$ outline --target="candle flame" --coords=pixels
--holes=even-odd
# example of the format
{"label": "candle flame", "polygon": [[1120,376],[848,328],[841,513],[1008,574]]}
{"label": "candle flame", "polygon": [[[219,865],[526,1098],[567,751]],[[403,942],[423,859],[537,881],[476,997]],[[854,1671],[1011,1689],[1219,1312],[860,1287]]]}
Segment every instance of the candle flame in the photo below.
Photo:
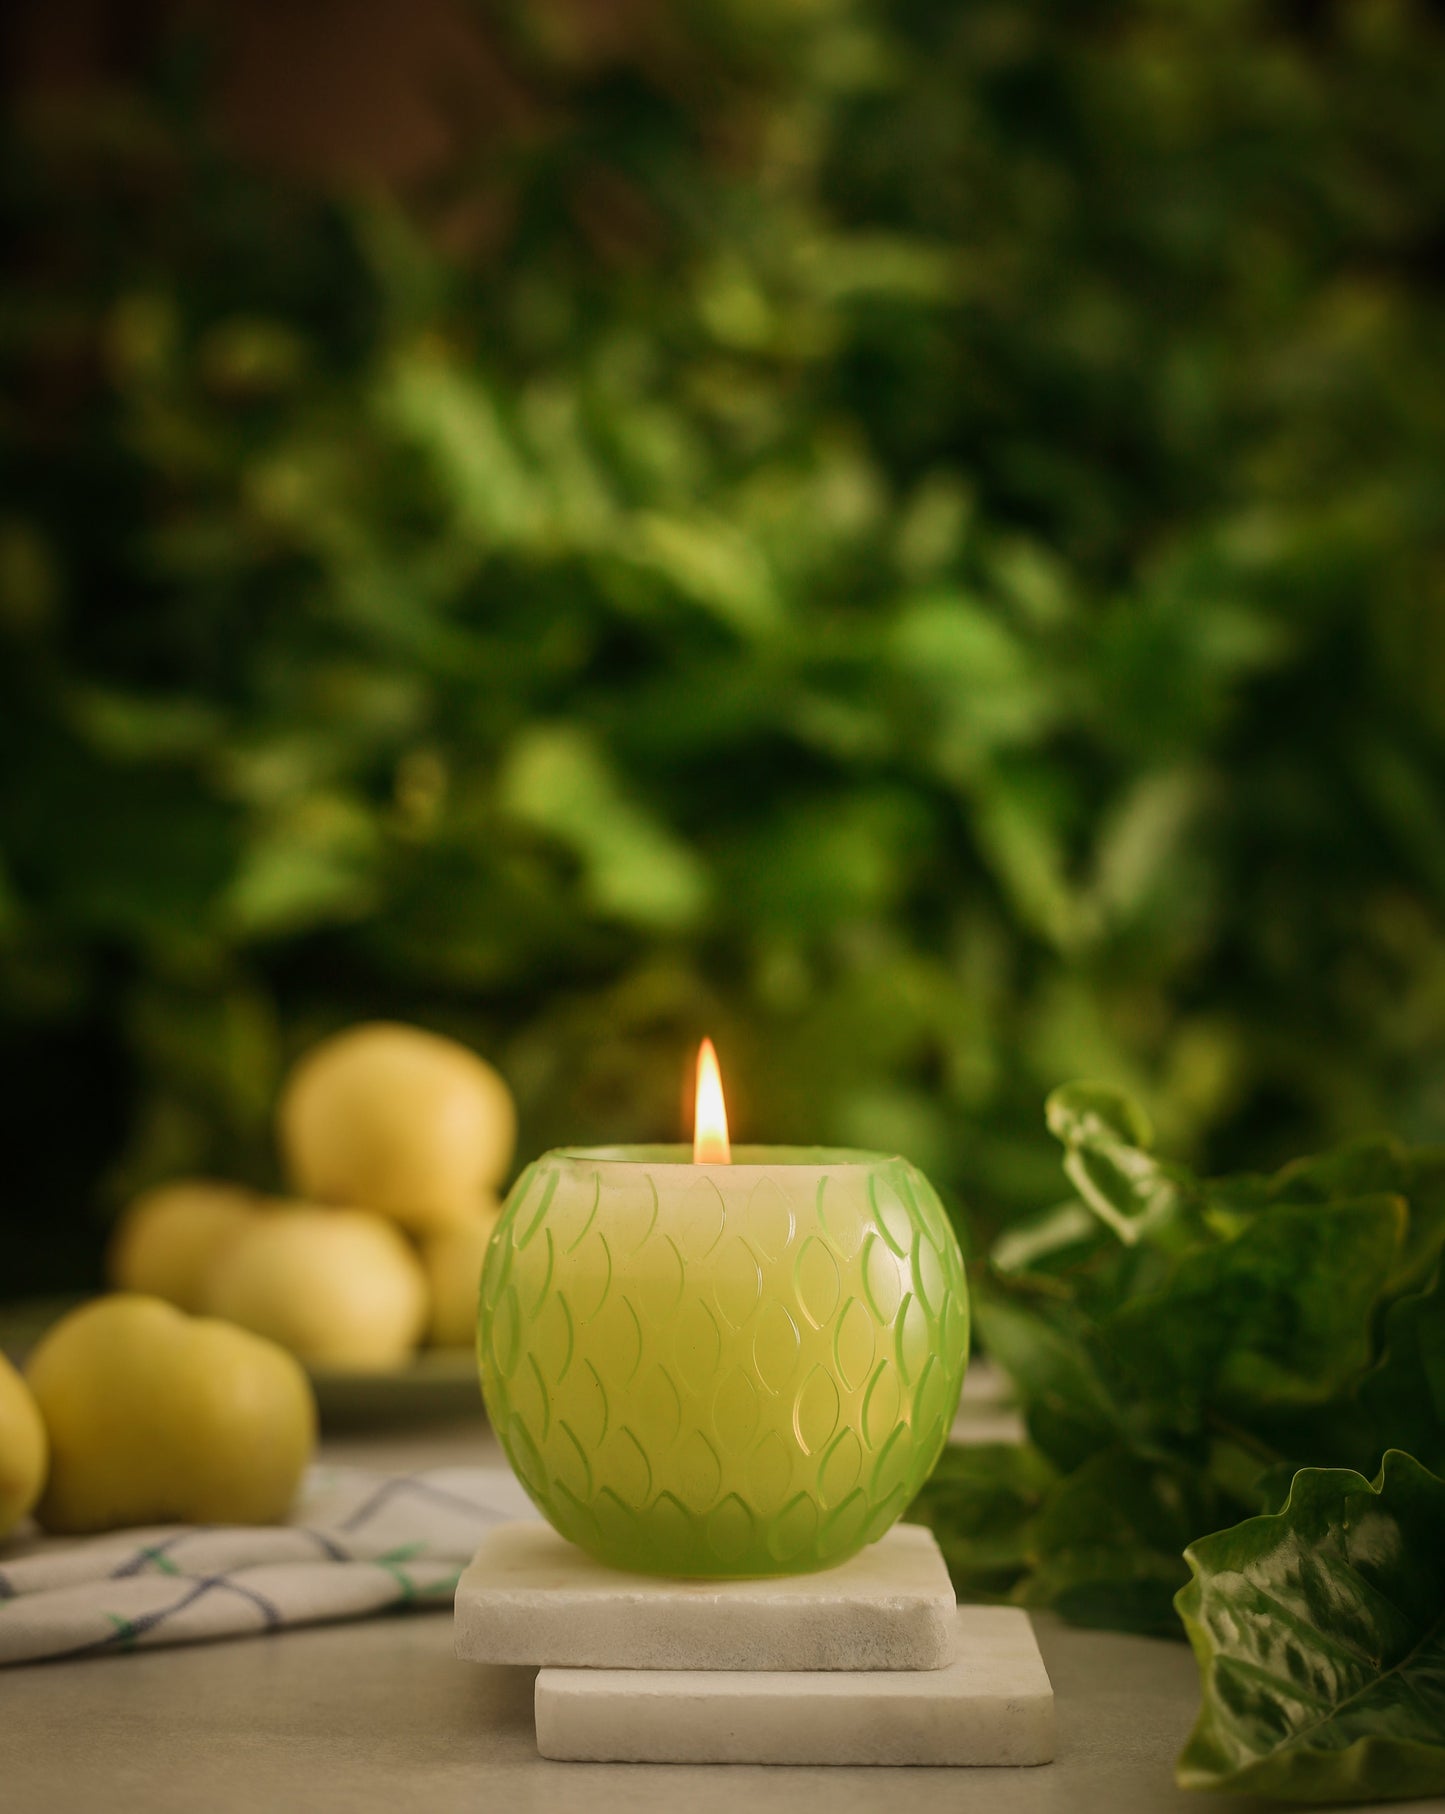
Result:
{"label": "candle flame", "polygon": [[730,1147],[726,1109],[716,1052],[710,1039],[703,1038],[698,1052],[695,1114],[694,1163],[730,1163]]}

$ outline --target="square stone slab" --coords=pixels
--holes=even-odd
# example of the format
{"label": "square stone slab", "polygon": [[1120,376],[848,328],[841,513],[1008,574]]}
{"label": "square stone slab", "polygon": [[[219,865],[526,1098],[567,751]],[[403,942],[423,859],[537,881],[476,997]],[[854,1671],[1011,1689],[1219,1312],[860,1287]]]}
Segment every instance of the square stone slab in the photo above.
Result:
{"label": "square stone slab", "polygon": [[958,1642],[954,1661],[938,1670],[777,1674],[545,1668],[537,1676],[535,1691],[536,1732],[540,1755],[554,1760],[805,1765],[1024,1765],[1048,1763],[1054,1754],[1053,1694],[1027,1614],[1015,1608],[964,1607],[953,1616]]}
{"label": "square stone slab", "polygon": [[614,1570],[591,1559],[543,1524],[528,1522],[497,1526],[489,1532],[459,1582],[455,1602],[456,1655],[471,1662],[631,1670],[785,1671],[938,1670],[954,1656],[955,1597],[945,1564],[931,1531],[901,1524],[865,1551],[835,1568],[807,1575],[724,1581],[660,1578]]}

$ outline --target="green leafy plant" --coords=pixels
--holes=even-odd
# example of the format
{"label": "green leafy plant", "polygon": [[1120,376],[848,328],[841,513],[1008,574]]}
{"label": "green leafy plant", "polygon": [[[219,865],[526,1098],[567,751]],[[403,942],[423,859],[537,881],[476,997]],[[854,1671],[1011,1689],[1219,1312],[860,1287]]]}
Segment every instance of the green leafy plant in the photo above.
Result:
{"label": "green leafy plant", "polygon": [[[5,121],[0,161],[0,875],[0,1130],[7,1155],[7,1292],[72,1285],[97,1261],[100,1201],[171,1171],[218,1168],[270,1183],[269,1109],[285,1062],[319,1032],[375,1012],[419,1020],[475,1042],[517,1089],[526,1154],[563,1141],[674,1136],[684,1058],[702,1031],[718,1039],[744,1132],[904,1151],[988,1234],[1055,1188],[1036,1103],[1068,1075],[1116,1076],[1147,1101],[1172,1150],[1212,1166],[1265,1163],[1384,1125],[1429,1139],[1445,1102],[1445,626],[1437,501],[1445,412],[1438,255],[1445,32],[1421,4],[1305,7],[844,0],[775,8],[703,2],[623,11],[595,46],[550,3],[479,7],[496,104],[473,106],[434,182],[389,199],[325,193],[250,165],[216,133],[225,54],[164,46],[127,88]],[[1118,1213],[1150,1223],[1176,1186],[1150,1162]],[[1102,1203],[1128,1144],[1079,1146]]]}
{"label": "green leafy plant", "polygon": [[1204,1706],[1179,1768],[1185,1786],[1252,1790],[1302,1801],[1414,1795],[1445,1790],[1445,1525],[1445,1286],[1445,1153],[1373,1139],[1288,1165],[1276,1174],[1205,1178],[1156,1158],[1147,1116],[1128,1096],[1100,1085],[1072,1085],[1053,1094],[1046,1114],[1079,1197],[1005,1232],[978,1270],[978,1326],[986,1348],[1012,1381],[1027,1428],[1026,1444],[950,1449],[913,1511],[937,1529],[960,1591],[1055,1608],[1076,1622],[1175,1637],[1187,1630],[1200,1660]]}

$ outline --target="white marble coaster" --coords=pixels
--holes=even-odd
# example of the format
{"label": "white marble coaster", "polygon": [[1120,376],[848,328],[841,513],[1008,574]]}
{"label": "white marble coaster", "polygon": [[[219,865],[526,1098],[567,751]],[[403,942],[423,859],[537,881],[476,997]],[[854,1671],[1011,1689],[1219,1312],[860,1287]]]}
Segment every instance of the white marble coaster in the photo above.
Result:
{"label": "white marble coaster", "polygon": [[898,1525],[876,1544],[837,1568],[807,1575],[751,1580],[684,1580],[625,1573],[597,1563],[543,1525],[527,1521],[490,1530],[458,1584],[455,1605],[455,1653],[466,1661],[618,1670],[821,1671],[938,1670],[953,1657],[955,1595],[933,1534],[919,1526]]}
{"label": "white marble coaster", "polygon": [[938,1670],[778,1674],[545,1668],[536,1678],[535,1710],[540,1755],[554,1760],[807,1765],[1030,1765],[1050,1762],[1054,1746],[1054,1697],[1027,1614],[1015,1608],[965,1607],[956,1611],[957,1650],[953,1662]]}

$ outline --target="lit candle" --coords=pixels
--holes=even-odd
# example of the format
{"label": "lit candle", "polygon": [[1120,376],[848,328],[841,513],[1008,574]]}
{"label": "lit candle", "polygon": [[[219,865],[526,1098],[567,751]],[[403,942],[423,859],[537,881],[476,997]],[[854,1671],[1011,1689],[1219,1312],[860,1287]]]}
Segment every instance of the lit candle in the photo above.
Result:
{"label": "lit candle", "polygon": [[705,1040],[698,1058],[694,1146],[554,1150],[530,1166],[511,1191],[489,1248],[482,1281],[479,1351],[484,1398],[495,1430],[529,1495],[563,1536],[615,1566],[687,1576],[767,1575],[831,1566],[883,1535],[932,1471],[956,1410],[968,1348],[968,1306],[961,1252],[944,1210],[927,1180],[901,1157],[842,1149],[730,1146],[717,1055]]}
{"label": "lit candle", "polygon": [[711,1039],[703,1038],[699,1049],[696,1080],[693,1155],[694,1163],[731,1163],[731,1157],[726,1108],[717,1056]]}

